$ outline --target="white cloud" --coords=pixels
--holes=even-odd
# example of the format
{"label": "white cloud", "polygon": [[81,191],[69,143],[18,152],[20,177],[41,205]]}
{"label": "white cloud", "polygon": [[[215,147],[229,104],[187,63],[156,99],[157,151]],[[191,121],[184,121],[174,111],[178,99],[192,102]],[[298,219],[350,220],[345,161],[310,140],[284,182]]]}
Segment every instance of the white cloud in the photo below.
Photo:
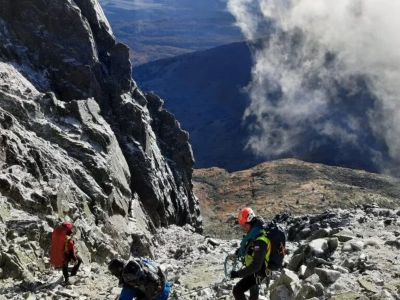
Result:
{"label": "white cloud", "polygon": [[[248,39],[252,39],[260,35],[261,24],[269,20],[274,27],[274,32],[254,56],[254,65],[252,71],[252,81],[248,87],[251,102],[244,116],[256,118],[252,128],[257,128],[257,133],[249,140],[249,146],[257,152],[267,156],[287,151],[300,143],[299,137],[309,124],[320,133],[344,143],[360,143],[355,136],[358,130],[362,129],[362,120],[349,115],[343,126],[331,122],[327,125],[323,123],[325,119],[332,118],[332,103],[343,101],[343,97],[337,89],[338,85],[345,87],[350,100],[352,93],[360,92],[359,78],[363,78],[369,91],[373,94],[374,106],[365,103],[367,120],[375,136],[386,141],[390,157],[400,163],[400,22],[400,1],[396,0],[253,0],[228,0],[228,8],[236,18],[237,24]],[[281,96],[279,101],[274,101],[270,91],[274,91]],[[327,59],[327,53],[331,54],[334,59]],[[287,126],[281,127],[282,122]]]}

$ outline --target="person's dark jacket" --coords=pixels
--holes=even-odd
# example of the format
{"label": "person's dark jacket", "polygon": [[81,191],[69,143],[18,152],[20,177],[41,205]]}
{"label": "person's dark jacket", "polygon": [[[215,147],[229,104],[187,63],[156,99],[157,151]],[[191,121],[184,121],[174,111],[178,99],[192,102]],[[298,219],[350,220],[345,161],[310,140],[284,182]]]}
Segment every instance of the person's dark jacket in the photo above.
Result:
{"label": "person's dark jacket", "polygon": [[[246,277],[258,272],[263,272],[266,267],[265,264],[265,257],[270,246],[270,245],[261,240],[254,240],[249,242],[246,246],[246,254],[250,254],[254,252],[253,260],[251,264],[247,266],[242,269],[237,271],[239,277]],[[256,217],[254,221],[251,224],[252,228],[256,226],[261,227],[261,229],[264,224],[264,220],[260,217]],[[238,255],[239,248],[236,252]]]}

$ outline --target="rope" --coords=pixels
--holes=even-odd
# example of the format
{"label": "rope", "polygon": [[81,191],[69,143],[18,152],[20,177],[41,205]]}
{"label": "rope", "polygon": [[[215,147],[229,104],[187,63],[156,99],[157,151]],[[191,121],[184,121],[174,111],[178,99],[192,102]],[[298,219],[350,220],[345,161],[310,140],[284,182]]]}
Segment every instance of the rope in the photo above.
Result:
{"label": "rope", "polygon": [[224,269],[225,279],[230,279],[230,272],[236,269],[237,265],[238,259],[236,256],[234,260],[233,259],[232,267],[231,271],[228,270],[227,267],[228,269],[228,264],[227,264],[230,259],[229,260],[229,255],[225,258],[224,265]]}

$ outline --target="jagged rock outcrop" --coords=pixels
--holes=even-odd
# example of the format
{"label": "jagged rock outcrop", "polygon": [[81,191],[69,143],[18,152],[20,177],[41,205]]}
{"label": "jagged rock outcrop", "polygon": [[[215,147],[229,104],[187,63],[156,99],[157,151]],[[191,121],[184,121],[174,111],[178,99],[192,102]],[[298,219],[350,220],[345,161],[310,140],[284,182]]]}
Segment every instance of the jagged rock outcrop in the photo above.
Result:
{"label": "jagged rock outcrop", "polygon": [[[144,96],[131,77],[131,67],[128,47],[117,42],[97,0],[52,1],[34,0],[0,0],[0,221],[1,245],[0,253],[7,253],[11,244],[15,244],[14,251],[18,256],[18,247],[26,244],[18,238],[35,231],[40,232],[43,240],[49,240],[51,229],[60,219],[71,219],[77,227],[77,236],[87,260],[102,260],[117,253],[128,255],[130,250],[151,256],[153,228],[173,224],[191,224],[199,233],[203,228],[197,199],[192,191],[191,179],[194,161],[186,132],[182,130],[173,115],[162,109],[162,100],[154,95]],[[31,233],[27,241],[38,243],[36,257],[44,258],[42,251],[48,250]]]}

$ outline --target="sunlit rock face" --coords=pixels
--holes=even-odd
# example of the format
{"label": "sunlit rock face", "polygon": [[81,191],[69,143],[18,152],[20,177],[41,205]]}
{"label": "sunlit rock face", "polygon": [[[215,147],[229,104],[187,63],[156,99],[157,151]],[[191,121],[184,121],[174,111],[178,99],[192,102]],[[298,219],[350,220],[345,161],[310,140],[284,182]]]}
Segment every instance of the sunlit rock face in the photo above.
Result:
{"label": "sunlit rock face", "polygon": [[[203,229],[197,198],[193,195],[191,180],[194,161],[187,133],[183,131],[174,116],[162,108],[162,100],[155,95],[143,95],[132,78],[128,47],[117,42],[97,0],[56,1],[28,0],[0,0],[0,213],[1,251],[11,244],[17,244],[13,240],[32,231],[40,232],[44,242],[57,222],[67,219],[72,220],[76,226],[76,235],[87,259],[102,260],[117,253],[128,255],[130,250],[148,255],[152,253],[151,233],[159,226],[191,224],[199,233]],[[28,235],[32,241],[37,241],[35,235]],[[44,244],[38,248],[48,252]]]}

